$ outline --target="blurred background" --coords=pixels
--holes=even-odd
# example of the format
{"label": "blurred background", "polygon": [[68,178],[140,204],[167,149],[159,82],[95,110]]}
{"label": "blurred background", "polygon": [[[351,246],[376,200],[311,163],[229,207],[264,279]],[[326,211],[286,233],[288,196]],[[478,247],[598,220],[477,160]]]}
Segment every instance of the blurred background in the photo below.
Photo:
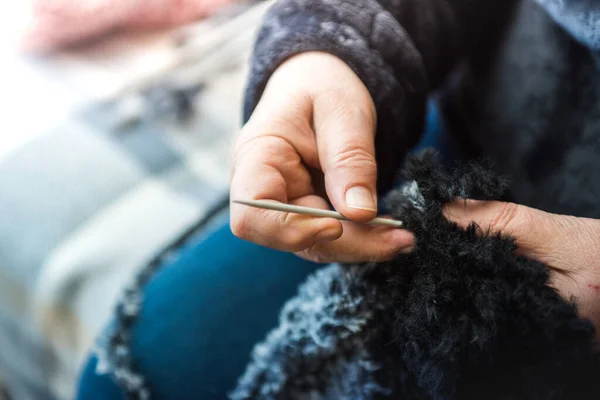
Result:
{"label": "blurred background", "polygon": [[102,327],[106,324],[122,289],[134,274],[175,243],[205,228],[200,222],[226,202],[232,142],[240,126],[243,91],[248,59],[260,20],[271,2],[240,0],[22,0],[0,4],[0,92],[0,394],[0,399],[72,399],[78,372]]}

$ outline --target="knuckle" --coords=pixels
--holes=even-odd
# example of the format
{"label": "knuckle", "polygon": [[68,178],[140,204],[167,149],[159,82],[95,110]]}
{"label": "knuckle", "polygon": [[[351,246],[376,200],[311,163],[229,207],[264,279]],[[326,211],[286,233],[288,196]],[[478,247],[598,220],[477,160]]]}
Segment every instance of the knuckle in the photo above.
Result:
{"label": "knuckle", "polygon": [[298,93],[292,90],[292,93],[287,94],[284,99],[273,99],[267,105],[260,102],[251,118],[242,128],[239,135],[239,141],[259,136],[270,135],[284,136],[289,135],[293,137],[299,134],[306,134],[311,132],[311,123],[312,101],[310,96],[303,92]]}
{"label": "knuckle", "polygon": [[521,208],[518,204],[512,203],[504,203],[500,211],[490,222],[490,230],[495,231],[516,231],[519,227],[530,219],[530,215],[526,210]]}
{"label": "knuckle", "polygon": [[298,164],[301,160],[293,141],[277,134],[267,133],[239,140],[235,147],[233,158],[234,169],[246,159],[246,155],[252,154],[254,158],[259,153],[262,163],[274,166],[279,166],[285,163],[293,163]]}
{"label": "knuckle", "polygon": [[248,122],[241,129],[234,146],[234,154],[237,154],[243,147],[247,145],[247,142],[253,140],[255,137],[259,136],[258,131],[253,123],[254,122]]}
{"label": "knuckle", "polygon": [[306,114],[308,113],[304,111],[291,111],[288,113],[269,116],[269,119],[260,125],[266,127],[260,130],[268,133],[275,132],[282,136],[292,133],[291,137],[301,133],[304,134],[310,131],[310,121]]}
{"label": "knuckle", "polygon": [[249,135],[245,137],[240,137],[236,143],[234,150],[234,159],[240,159],[244,155],[251,152],[266,152],[272,151],[273,147],[277,147],[279,141],[272,135]]}
{"label": "knuckle", "polygon": [[372,154],[367,150],[359,146],[347,145],[337,150],[331,158],[329,164],[330,168],[339,169],[359,169],[363,171],[369,171],[373,173],[376,171],[376,163]]}

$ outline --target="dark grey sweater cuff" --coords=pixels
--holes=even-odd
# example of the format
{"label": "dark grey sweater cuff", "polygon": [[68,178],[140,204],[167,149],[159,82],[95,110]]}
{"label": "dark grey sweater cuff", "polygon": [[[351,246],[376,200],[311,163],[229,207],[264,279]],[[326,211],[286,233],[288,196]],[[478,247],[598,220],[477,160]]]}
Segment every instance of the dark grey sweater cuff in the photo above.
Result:
{"label": "dark grey sweater cuff", "polygon": [[419,53],[407,34],[394,18],[374,0],[331,0],[326,2],[321,0],[281,0],[268,12],[258,38],[251,64],[251,68],[244,106],[244,119],[248,119],[258,102],[270,75],[283,61],[296,54],[308,51],[324,51],[337,56],[346,62],[363,81],[374,99],[378,115],[378,122],[376,142],[379,171],[379,188],[383,191],[388,189],[398,165],[407,149],[416,142],[423,126],[425,106],[428,89],[426,73]]}

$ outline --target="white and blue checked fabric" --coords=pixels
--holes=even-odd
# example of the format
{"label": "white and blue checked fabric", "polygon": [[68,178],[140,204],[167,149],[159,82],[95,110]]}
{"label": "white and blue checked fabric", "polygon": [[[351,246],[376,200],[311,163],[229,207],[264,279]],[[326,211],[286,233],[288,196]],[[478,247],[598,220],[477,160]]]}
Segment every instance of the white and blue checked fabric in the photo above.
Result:
{"label": "white and blue checked fabric", "polygon": [[78,370],[94,342],[95,337],[108,320],[120,291],[129,277],[165,246],[204,216],[208,209],[226,195],[229,175],[229,162],[233,137],[239,127],[244,68],[240,67],[219,75],[198,94],[196,117],[185,123],[166,119],[151,119],[115,128],[116,108],[114,104],[99,104],[86,108],[60,126],[42,133],[0,158],[0,378],[15,399],[69,399],[72,395]]}

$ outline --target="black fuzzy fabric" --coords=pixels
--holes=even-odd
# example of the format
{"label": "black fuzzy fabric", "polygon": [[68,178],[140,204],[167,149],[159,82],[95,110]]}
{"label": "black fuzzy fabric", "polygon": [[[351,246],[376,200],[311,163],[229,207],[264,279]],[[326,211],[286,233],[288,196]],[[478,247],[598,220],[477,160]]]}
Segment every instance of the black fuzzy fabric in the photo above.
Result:
{"label": "black fuzzy fabric", "polygon": [[600,399],[600,358],[594,338],[595,331],[591,323],[578,317],[575,304],[562,298],[548,285],[549,267],[515,254],[515,241],[510,237],[484,232],[474,225],[465,230],[445,219],[442,213],[444,205],[457,197],[480,199],[499,199],[507,188],[507,182],[488,169],[472,163],[448,174],[438,166],[432,152],[408,159],[404,174],[407,184],[388,198],[393,215],[403,221],[416,238],[416,249],[412,254],[399,256],[390,262],[373,265],[331,265],[319,271],[300,287],[298,296],[288,302],[281,315],[280,324],[254,351],[251,363],[230,397],[238,399]]}

